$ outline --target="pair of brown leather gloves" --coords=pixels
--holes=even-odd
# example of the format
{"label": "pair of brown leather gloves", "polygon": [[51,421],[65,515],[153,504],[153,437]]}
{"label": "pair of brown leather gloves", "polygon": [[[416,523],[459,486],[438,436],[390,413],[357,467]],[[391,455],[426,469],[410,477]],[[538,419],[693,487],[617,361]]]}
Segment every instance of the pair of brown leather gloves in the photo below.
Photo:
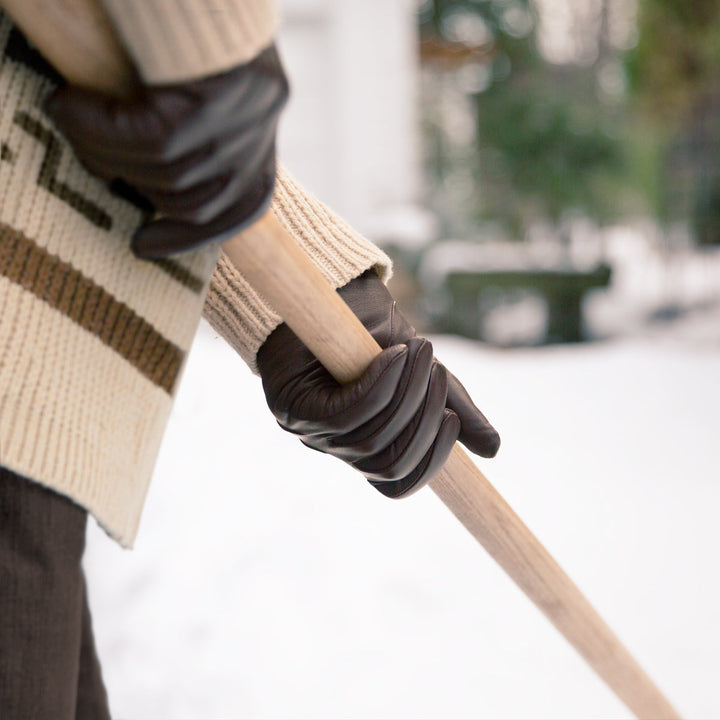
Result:
{"label": "pair of brown leather gloves", "polygon": [[[108,181],[123,180],[147,199],[156,211],[156,217],[139,228],[131,241],[136,256],[151,259],[186,251],[210,241],[227,239],[262,215],[270,204],[275,180],[275,140],[278,119],[288,95],[288,84],[275,48],[270,47],[248,64],[219,75],[182,84],[142,88],[134,98],[121,100],[69,86],[56,90],[46,103],[46,110],[72,144],[80,161],[93,173]],[[389,497],[402,497],[421,487],[443,466],[457,438],[471,451],[487,458],[497,454],[499,437],[456,378],[434,359],[431,342],[416,335],[379,278],[370,270],[337,291],[384,349],[359,380],[340,387],[284,323],[274,330],[257,355],[268,406],[284,429],[299,436],[306,445],[344,460],[364,474],[375,487]]]}

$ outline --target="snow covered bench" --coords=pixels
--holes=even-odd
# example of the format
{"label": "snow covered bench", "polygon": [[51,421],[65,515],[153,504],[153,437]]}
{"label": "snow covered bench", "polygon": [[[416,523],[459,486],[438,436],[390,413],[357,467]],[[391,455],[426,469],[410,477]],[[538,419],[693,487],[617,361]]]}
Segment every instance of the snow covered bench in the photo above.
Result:
{"label": "snow covered bench", "polygon": [[481,295],[489,290],[509,291],[514,290],[530,290],[543,296],[547,305],[547,324],[544,342],[578,342],[583,339],[582,320],[582,297],[590,290],[608,286],[611,278],[611,268],[605,264],[599,264],[590,270],[537,268],[470,270],[466,271],[454,270],[446,275],[443,284],[448,304],[444,313],[438,320],[439,330],[454,333],[473,338],[479,338],[482,318]]}

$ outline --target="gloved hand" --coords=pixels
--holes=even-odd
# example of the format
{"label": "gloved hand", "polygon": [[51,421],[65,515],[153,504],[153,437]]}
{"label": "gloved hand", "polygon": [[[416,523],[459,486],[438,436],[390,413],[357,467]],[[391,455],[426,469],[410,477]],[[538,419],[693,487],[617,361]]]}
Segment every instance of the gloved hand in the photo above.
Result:
{"label": "gloved hand", "polygon": [[158,258],[195,248],[210,240],[225,240],[262,215],[271,201],[275,179],[275,140],[278,117],[288,97],[288,84],[274,45],[249,63],[218,75],[181,84],[139,88],[136,97],[120,99],[72,86],[59,87],[49,98],[44,108],[71,143],[79,159],[89,171],[109,181],[119,179],[130,185],[149,201],[162,217],[139,227],[132,240],[132,250],[141,258]]}
{"label": "gloved hand", "polygon": [[398,310],[395,302],[382,282],[373,271],[368,271],[337,291],[384,350],[357,381],[340,386],[285,324],[276,328],[259,350],[257,360],[268,405],[282,428],[296,435],[309,447],[336,456],[356,468],[383,494],[395,498],[407,495],[423,486],[442,468],[457,438],[471,451],[484,457],[493,457],[499,448],[500,436],[473,403],[464,387],[433,356],[432,346],[428,340],[416,337],[415,331]]}

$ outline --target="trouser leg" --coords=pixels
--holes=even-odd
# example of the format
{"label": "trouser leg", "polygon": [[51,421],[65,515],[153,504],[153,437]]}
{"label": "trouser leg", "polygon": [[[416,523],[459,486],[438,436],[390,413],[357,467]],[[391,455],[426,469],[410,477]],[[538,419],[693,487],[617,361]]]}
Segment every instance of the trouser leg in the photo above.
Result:
{"label": "trouser leg", "polygon": [[[75,720],[81,669],[81,657],[88,657],[92,643],[92,633],[83,634],[85,591],[81,563],[85,540],[86,512],[66,498],[0,467],[0,717],[12,720]],[[83,662],[82,678],[93,675],[92,663]]]}
{"label": "trouser leg", "polygon": [[86,585],[83,589],[82,635],[81,639],[78,686],[75,720],[110,720],[107,696],[102,679],[100,664],[96,653],[87,596]]}

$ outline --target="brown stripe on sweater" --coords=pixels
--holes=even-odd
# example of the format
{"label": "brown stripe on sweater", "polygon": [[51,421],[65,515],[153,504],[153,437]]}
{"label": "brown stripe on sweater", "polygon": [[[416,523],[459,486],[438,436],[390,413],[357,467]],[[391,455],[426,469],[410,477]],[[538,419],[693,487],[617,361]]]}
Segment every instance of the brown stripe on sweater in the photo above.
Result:
{"label": "brown stripe on sweater", "polygon": [[185,287],[198,294],[204,289],[204,281],[195,275],[176,260],[168,258],[164,258],[151,261],[169,276]]}
{"label": "brown stripe on sweater", "polygon": [[[56,178],[63,153],[63,146],[58,136],[24,111],[16,111],[13,121],[25,131],[44,145],[46,149],[37,182],[65,202],[95,225],[105,230],[111,229],[113,225],[112,217],[96,204]],[[197,294],[203,291],[204,282],[175,259],[166,258],[154,261],[155,265],[177,282]],[[4,144],[0,154],[0,159],[11,161],[11,151]],[[132,202],[132,198],[121,196],[127,202]]]}
{"label": "brown stripe on sweater", "polygon": [[154,384],[171,394],[184,358],[184,352],[160,333],[148,322],[102,287],[61,259],[41,248],[21,233],[0,222],[0,274],[22,287],[96,337],[130,363]]}
{"label": "brown stripe on sweater", "polygon": [[18,110],[14,116],[13,121],[26,132],[40,142],[45,148],[45,152],[37,179],[38,184],[46,189],[82,215],[90,222],[104,230],[110,230],[113,225],[113,219],[107,212],[93,201],[85,197],[57,177],[63,154],[63,146],[57,134],[32,117],[26,112]]}

